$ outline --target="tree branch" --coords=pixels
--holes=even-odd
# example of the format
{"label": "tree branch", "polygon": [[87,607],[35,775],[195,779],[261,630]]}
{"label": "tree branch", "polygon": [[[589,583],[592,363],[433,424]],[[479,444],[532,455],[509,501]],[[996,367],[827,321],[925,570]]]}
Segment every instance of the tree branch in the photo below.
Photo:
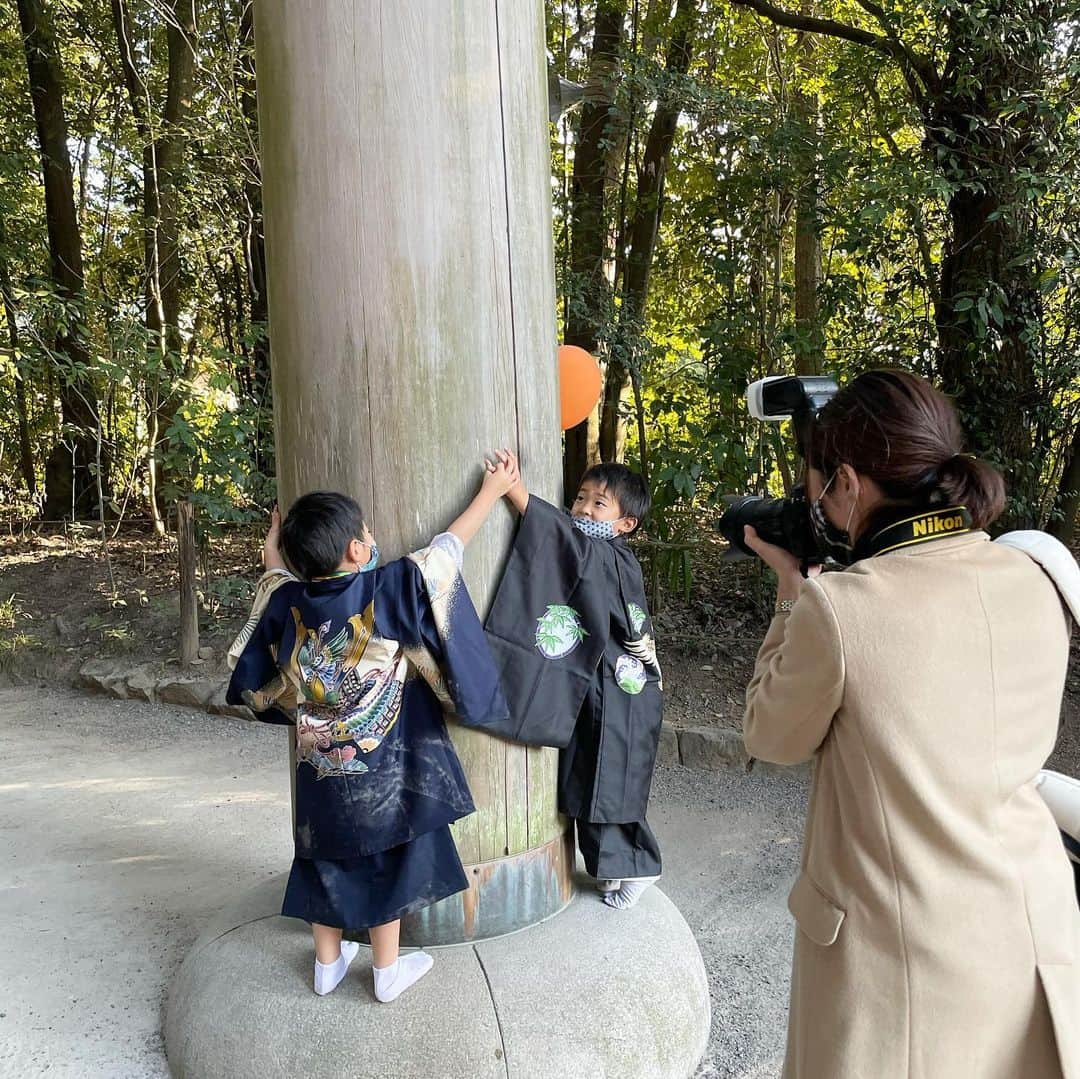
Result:
{"label": "tree branch", "polygon": [[144,107],[143,98],[148,96],[147,89],[136,67],[131,36],[131,29],[125,0],[112,0],[111,8],[125,85],[128,92],[134,119],[141,138],[146,136],[146,113]]}
{"label": "tree branch", "polygon": [[915,100],[921,107],[924,97],[923,91],[914,80],[915,74],[922,81],[923,87],[932,92],[937,92],[941,85],[941,77],[932,61],[915,53],[902,42],[888,14],[876,0],[855,0],[861,7],[877,20],[885,32],[886,38],[893,43],[896,57]]}
{"label": "tree branch", "polygon": [[892,30],[891,24],[885,11],[880,5],[870,0],[855,0],[859,5],[876,19],[886,31],[887,35],[891,38],[895,38],[895,34]]}
{"label": "tree branch", "polygon": [[[924,105],[927,91],[934,92],[939,88],[940,79],[936,70],[930,62],[914,53],[891,32],[886,35],[874,33],[835,20],[803,15],[783,9],[766,0],[729,0],[732,4],[750,9],[780,26],[848,41],[863,46],[895,60],[899,64],[915,100],[920,107]],[[859,4],[889,29],[886,12],[871,0],[858,0]]]}
{"label": "tree branch", "polygon": [[782,9],[765,0],[729,0],[737,6],[747,7],[778,25],[806,32],[820,34],[849,41],[892,56],[894,52],[893,43],[887,38],[835,20],[803,15]]}

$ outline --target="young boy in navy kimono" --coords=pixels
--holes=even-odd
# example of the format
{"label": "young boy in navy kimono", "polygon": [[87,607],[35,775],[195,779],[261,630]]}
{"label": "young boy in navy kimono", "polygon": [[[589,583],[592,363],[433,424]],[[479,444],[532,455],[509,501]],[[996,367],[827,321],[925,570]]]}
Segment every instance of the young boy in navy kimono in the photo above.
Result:
{"label": "young boy in navy kimono", "polygon": [[[639,564],[625,541],[650,510],[650,496],[642,478],[621,464],[602,464],[585,472],[568,515],[515,484],[507,496],[522,516],[511,555],[485,627],[510,707],[510,720],[485,726],[520,742],[561,747],[558,791],[559,809],[574,821],[578,845],[588,873],[596,878],[605,903],[617,909],[629,909],[661,874],[660,847],[645,818],[661,725],[661,681]],[[506,453],[505,464],[517,471],[516,457]]]}
{"label": "young boy in navy kimono", "polygon": [[459,573],[464,548],[517,476],[503,461],[487,469],[479,492],[467,510],[419,553],[379,566],[377,547],[356,501],[342,494],[318,491],[298,498],[281,525],[276,511],[264,549],[266,568],[251,619],[229,653],[235,664],[226,699],[248,705],[269,722],[296,723],[295,854],[281,913],[311,923],[315,947],[314,990],[324,996],[340,983],[360,946],[342,940],[343,928],[370,930],[376,999],[389,1003],[430,970],[434,960],[422,950],[399,957],[400,918],[468,887],[449,824],[475,810],[466,779],[444,724],[444,708],[466,725],[504,720],[507,709],[482,628]]}

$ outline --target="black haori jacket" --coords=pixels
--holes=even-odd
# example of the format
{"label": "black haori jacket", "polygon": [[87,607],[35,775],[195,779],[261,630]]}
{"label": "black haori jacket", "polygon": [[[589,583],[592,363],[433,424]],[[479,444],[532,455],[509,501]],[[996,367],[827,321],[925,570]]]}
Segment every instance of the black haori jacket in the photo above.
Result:
{"label": "black haori jacket", "polygon": [[474,806],[465,776],[446,729],[444,711],[469,726],[487,726],[506,718],[507,710],[478,617],[452,558],[435,546],[371,571],[306,583],[283,571],[271,571],[261,582],[254,613],[230,652],[235,666],[226,699],[248,705],[266,721],[296,723],[295,843],[299,857],[340,859],[373,854],[395,847],[473,812]]}
{"label": "black haori jacket", "polygon": [[531,495],[485,627],[509,706],[510,720],[483,725],[486,729],[529,744],[560,747],[559,809],[570,816],[596,822],[631,822],[644,819],[661,726],[661,674],[656,657],[640,567],[624,539],[591,540],[572,526],[569,515]]}

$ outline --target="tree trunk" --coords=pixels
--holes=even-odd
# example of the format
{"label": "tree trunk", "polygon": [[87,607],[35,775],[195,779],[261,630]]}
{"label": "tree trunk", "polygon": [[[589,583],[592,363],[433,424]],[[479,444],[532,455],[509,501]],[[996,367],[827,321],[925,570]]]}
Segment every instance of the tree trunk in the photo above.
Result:
{"label": "tree trunk", "polygon": [[[613,105],[620,76],[619,53],[624,40],[626,7],[625,0],[598,0],[586,92],[581,108],[575,148],[570,210],[571,282],[567,289],[569,308],[565,341],[597,355],[600,329],[610,322],[612,306],[611,287],[605,272],[609,234],[605,209],[605,195],[612,155],[619,141],[611,136],[620,124]],[[589,420],[566,432],[563,465],[565,495],[571,495],[590,462]]]}
{"label": "tree trunk", "polygon": [[14,374],[16,407],[19,433],[20,466],[28,493],[33,498],[37,493],[36,477],[29,428],[29,419],[26,395],[25,367],[20,354],[18,329],[16,318],[17,313],[7,257],[5,223],[0,216],[0,301],[3,307]]}
{"label": "tree trunk", "polygon": [[[678,93],[669,87],[657,103],[638,174],[634,213],[629,230],[629,248],[624,279],[623,301],[619,317],[619,337],[623,356],[611,355],[606,374],[600,428],[600,456],[607,462],[619,457],[622,422],[620,405],[629,382],[629,368],[623,357],[635,344],[641,332],[651,269],[662,212],[665,175],[681,109]],[[697,18],[697,4],[692,0],[680,0],[672,24],[666,67],[669,78],[677,80],[685,76],[689,69]]]}
{"label": "tree trunk", "polygon": [[1048,170],[1046,130],[1048,110],[1003,118],[1002,102],[1036,101],[1046,90],[1045,54],[1053,49],[1053,22],[1047,6],[1033,5],[1022,33],[1017,33],[1018,14],[994,6],[994,20],[980,37],[972,41],[969,22],[958,10],[945,24],[950,58],[942,78],[923,104],[927,148],[952,191],[947,205],[950,224],[941,262],[939,296],[935,314],[938,333],[938,367],[944,389],[955,397],[973,450],[995,461],[1006,475],[1011,501],[1003,526],[1027,529],[1038,525],[1042,463],[1033,448],[1034,413],[1041,403],[1035,371],[1040,358],[1040,297],[1033,254],[1037,243],[1029,182]]}
{"label": "tree trunk", "polygon": [[182,280],[180,258],[179,181],[185,144],[185,125],[193,82],[198,0],[168,0],[166,33],[167,53],[166,97],[160,125],[151,120],[153,105],[149,90],[136,65],[134,30],[125,0],[112,0],[113,22],[118,41],[123,73],[138,133],[143,143],[143,186],[145,309],[148,357],[147,397],[153,421],[147,424],[151,432],[147,452],[150,509],[157,532],[165,531],[160,502],[163,478],[163,457],[168,446],[168,432],[179,400],[173,384],[183,375],[179,319],[182,303]]}
{"label": "tree trunk", "polygon": [[244,159],[244,210],[240,224],[247,274],[249,322],[256,331],[251,352],[252,396],[258,409],[253,460],[256,470],[267,475],[273,474],[273,445],[270,408],[271,396],[271,364],[261,175],[258,153],[258,122],[254,41],[253,1],[244,0],[240,26],[240,50],[237,77],[238,91],[252,153]]}
{"label": "tree trunk", "polygon": [[[797,172],[795,206],[795,231],[794,254],[795,287],[794,300],[795,330],[794,353],[796,373],[802,375],[820,374],[823,368],[825,336],[820,320],[818,293],[822,279],[819,147],[819,102],[817,94],[804,90],[804,84],[814,76],[815,38],[809,33],[798,33],[797,38],[797,84],[792,95],[792,110],[796,125],[798,150],[794,156]],[[803,15],[814,15],[814,0],[804,0],[801,8]]]}
{"label": "tree trunk", "polygon": [[1077,519],[1080,508],[1080,423],[1075,428],[1064,470],[1058,488],[1055,504],[1056,514],[1048,526],[1048,532],[1070,547],[1075,537]]}
{"label": "tree trunk", "polygon": [[186,138],[185,126],[193,82],[198,0],[168,0],[169,16],[166,29],[168,64],[166,98],[160,135],[153,146],[157,203],[155,275],[150,279],[158,292],[148,323],[151,341],[159,347],[164,378],[158,394],[157,441],[154,457],[160,481],[170,479],[164,458],[169,446],[168,432],[180,400],[175,381],[183,375],[182,345],[179,324],[182,301],[182,269],[180,259],[179,185]]}
{"label": "tree trunk", "polygon": [[1010,527],[1036,527],[1032,507],[1036,507],[1040,464],[1033,453],[1029,413],[1038,398],[1031,327],[1037,322],[1038,289],[1030,263],[1018,263],[1016,256],[1031,246],[1031,239],[1013,231],[1001,211],[1002,200],[991,189],[984,192],[965,187],[955,192],[948,204],[951,227],[941,266],[940,300],[935,311],[939,338],[938,361],[943,388],[955,398],[973,449],[992,458],[1008,475],[1011,496],[1024,504],[1007,519]]}
{"label": "tree trunk", "polygon": [[44,514],[47,519],[89,514],[94,510],[96,485],[93,473],[95,448],[92,432],[96,429],[96,391],[87,373],[90,359],[84,332],[84,286],[81,241],[76,212],[59,55],[50,20],[44,12],[42,0],[17,0],[28,70],[30,89],[42,160],[51,277],[60,299],[68,306],[69,315],[57,333],[55,352],[66,368],[59,375],[60,414],[63,427],[46,463],[46,496]]}

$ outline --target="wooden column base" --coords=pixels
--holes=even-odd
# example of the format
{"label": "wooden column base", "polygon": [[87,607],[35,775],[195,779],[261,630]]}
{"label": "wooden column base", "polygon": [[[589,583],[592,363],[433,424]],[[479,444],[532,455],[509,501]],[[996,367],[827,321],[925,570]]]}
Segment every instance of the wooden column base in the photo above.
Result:
{"label": "wooden column base", "polygon": [[438,946],[472,942],[505,935],[538,923],[558,913],[572,900],[575,891],[572,879],[575,855],[572,834],[567,831],[542,845],[519,854],[465,867],[470,883],[467,889],[402,920],[402,943],[408,946]]}

